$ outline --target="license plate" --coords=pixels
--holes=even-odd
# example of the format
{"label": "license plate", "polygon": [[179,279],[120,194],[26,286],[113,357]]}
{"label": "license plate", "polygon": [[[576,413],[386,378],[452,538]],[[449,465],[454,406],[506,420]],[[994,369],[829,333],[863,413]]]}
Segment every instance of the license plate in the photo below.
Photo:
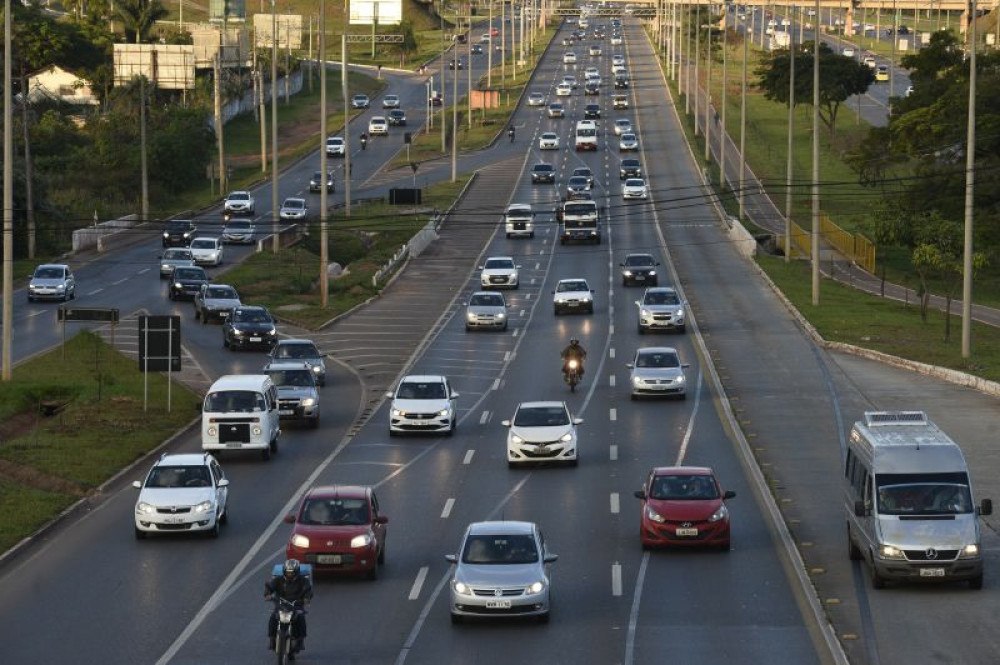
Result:
{"label": "license plate", "polygon": [[178,524],[183,522],[185,520],[181,517],[177,516],[172,516],[170,517],[164,517],[162,521],[167,524]]}
{"label": "license plate", "polygon": [[226,446],[232,448],[238,448],[244,445],[240,442],[228,442],[227,441]]}
{"label": "license plate", "polygon": [[636,281],[645,281],[645,276],[641,275],[636,275],[635,278]]}
{"label": "license plate", "polygon": [[258,336],[259,337],[251,337],[250,336],[249,341],[254,342],[259,342],[263,339],[262,338]]}
{"label": "license plate", "polygon": [[687,537],[693,537],[698,535],[698,529],[694,528],[676,528],[676,536]]}
{"label": "license plate", "polygon": [[322,564],[334,564],[334,565],[342,563],[342,555],[317,555],[317,563]]}
{"label": "license plate", "polygon": [[294,410],[279,410],[279,416],[290,416],[294,414]]}
{"label": "license plate", "polygon": [[486,602],[486,607],[490,609],[507,609],[511,608],[511,600],[492,600]]}
{"label": "license plate", "polygon": [[945,568],[920,568],[920,577],[945,577]]}

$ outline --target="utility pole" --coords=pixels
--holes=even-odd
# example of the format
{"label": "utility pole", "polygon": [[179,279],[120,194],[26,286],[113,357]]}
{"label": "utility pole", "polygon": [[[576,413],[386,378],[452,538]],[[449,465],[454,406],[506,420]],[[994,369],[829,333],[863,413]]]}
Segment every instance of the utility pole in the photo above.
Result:
{"label": "utility pole", "polygon": [[812,305],[819,306],[819,276],[820,260],[819,249],[820,227],[819,164],[819,110],[820,52],[819,43],[820,0],[816,0],[815,4],[816,18],[813,49],[813,131],[812,158],[812,231],[811,244],[812,266],[811,274],[812,294]]}
{"label": "utility pole", "polygon": [[738,187],[739,217],[740,221],[745,221],[745,150],[746,128],[746,108],[747,76],[748,42],[752,35],[744,24],[743,37],[743,51],[741,97],[740,130],[739,168]]}
{"label": "utility pole", "polygon": [[271,74],[272,78],[271,117],[271,148],[272,168],[271,179],[272,201],[272,218],[271,222],[272,238],[272,250],[276,255],[280,250],[279,227],[279,174],[277,128],[278,120],[278,90],[277,73],[278,39],[275,0],[271,0],[272,32]]}
{"label": "utility pole", "polygon": [[[501,89],[506,89],[506,18],[505,1],[501,0],[500,6],[501,12],[501,27],[500,31],[501,41]],[[492,25],[490,31],[491,37],[490,44],[490,48],[493,49],[492,36]]]}
{"label": "utility pole", "polygon": [[696,5],[695,20],[695,39],[694,62],[694,135],[696,138],[699,134],[699,119],[700,75],[699,69],[700,55],[700,33],[701,29],[700,18],[700,12],[701,4]]}
{"label": "utility pole", "polygon": [[466,41],[467,51],[467,62],[466,64],[467,78],[468,126],[471,131],[473,125],[472,100],[472,35],[471,30],[472,26],[471,17],[471,4],[467,5],[468,10],[467,37]]}
{"label": "utility pole", "polygon": [[[145,224],[149,219],[149,199],[148,176],[146,104],[146,79],[145,75],[140,75],[140,173],[141,183],[140,222]],[[155,51],[153,55],[155,61]]]}
{"label": "utility pole", "polygon": [[[217,53],[213,63],[213,103],[219,174],[220,195],[227,190],[227,174],[225,160],[221,91],[221,43],[220,49]],[[145,102],[142,107],[145,108]]]}
{"label": "utility pole", "polygon": [[4,0],[4,38],[3,87],[4,106],[3,137],[3,279],[2,332],[2,381],[10,381],[12,377],[12,331],[13,309],[13,137],[11,78],[12,56],[11,0]]}
{"label": "utility pole", "polygon": [[[457,131],[458,119],[457,115],[458,103],[458,81],[459,77],[458,66],[458,48],[456,43],[454,48],[455,68],[453,75],[452,128],[451,173],[451,182],[455,182],[457,178]],[[456,29],[460,30],[459,20],[456,16]],[[471,70],[471,61],[469,65]]]}
{"label": "utility pole", "polygon": [[962,324],[962,358],[968,358],[971,354],[971,337],[973,246],[974,196],[975,174],[975,122],[976,80],[977,22],[976,18],[977,6],[976,0],[971,1],[971,19],[968,30],[969,44],[969,60],[970,70],[967,129],[965,203],[964,218]]}
{"label": "utility pole", "polygon": [[785,216],[785,263],[790,262],[792,247],[791,239],[793,170],[793,138],[795,95],[795,54],[796,46],[789,33],[790,73],[787,131],[786,195]]}
{"label": "utility pole", "polygon": [[326,55],[325,26],[325,0],[320,0],[320,7],[318,45],[318,59],[320,63],[320,146],[319,150],[320,158],[320,209],[319,213],[320,235],[320,285],[321,307],[327,307],[329,298],[329,277],[327,271],[329,261],[328,250],[328,193],[327,189],[328,169],[328,159],[325,147],[327,132],[327,83],[325,59]]}
{"label": "utility pole", "polygon": [[259,107],[260,128],[261,172],[266,174],[267,168],[266,113],[265,90],[263,82],[263,72],[259,70],[256,72],[257,82],[257,88],[259,95],[258,101]]}
{"label": "utility pole", "polygon": [[[444,100],[447,88],[446,77],[446,72],[448,68],[446,63],[447,51],[447,42],[443,42],[442,56],[441,61],[441,82],[442,86],[441,93],[442,98],[441,111],[441,151],[442,155],[447,154],[446,135],[446,118]],[[452,105],[456,104],[458,100],[452,99]],[[455,69],[454,74],[457,78],[457,69]],[[455,66],[457,68],[457,62],[456,61]]]}
{"label": "utility pole", "polygon": [[[487,90],[492,90],[492,78],[493,56],[493,49],[492,36],[487,46]],[[493,0],[489,0],[489,19],[487,29],[488,34],[492,35],[493,22]],[[469,42],[471,42],[471,30]]]}
{"label": "utility pole", "polygon": [[343,96],[344,112],[344,170],[343,177],[345,193],[345,217],[351,217],[351,164],[350,131],[349,123],[350,117],[349,94],[347,60],[347,53],[346,26],[345,32],[342,36],[341,72],[342,76],[341,84]]}
{"label": "utility pole", "polygon": [[724,192],[726,184],[725,167],[725,162],[727,134],[727,110],[728,62],[728,13],[724,14],[723,29],[723,64],[722,87],[722,118],[720,131],[719,170],[720,189]]}
{"label": "utility pole", "polygon": [[711,102],[712,62],[712,30],[711,17],[709,13],[709,18],[706,35],[707,42],[706,65],[706,92],[704,122],[705,150],[704,157],[706,164],[710,163],[710,148],[711,126],[710,122]]}

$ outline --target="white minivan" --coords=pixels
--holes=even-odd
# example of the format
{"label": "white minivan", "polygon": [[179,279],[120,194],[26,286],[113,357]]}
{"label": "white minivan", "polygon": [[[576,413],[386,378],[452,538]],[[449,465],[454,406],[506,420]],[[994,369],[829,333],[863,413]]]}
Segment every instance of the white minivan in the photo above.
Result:
{"label": "white minivan", "polygon": [[526,236],[530,238],[534,238],[534,216],[532,208],[530,204],[522,203],[513,203],[508,206],[504,216],[506,237],[510,238],[514,236]]}
{"label": "white minivan", "polygon": [[277,451],[280,428],[277,389],[268,375],[231,375],[223,376],[213,383],[204,400],[202,410],[202,450],[215,452],[217,457],[222,451],[241,450],[259,450],[264,460],[270,459],[271,454]]}

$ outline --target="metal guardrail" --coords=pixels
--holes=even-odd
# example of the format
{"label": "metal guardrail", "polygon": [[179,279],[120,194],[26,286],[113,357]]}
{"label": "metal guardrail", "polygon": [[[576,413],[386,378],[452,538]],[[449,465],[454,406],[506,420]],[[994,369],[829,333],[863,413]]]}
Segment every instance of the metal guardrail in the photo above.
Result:
{"label": "metal guardrail", "polygon": [[[833,222],[824,212],[820,219],[820,234],[825,241],[834,247],[848,259],[867,272],[874,274],[875,268],[875,245],[867,238],[861,234],[848,232]],[[807,231],[792,221],[791,225],[792,257],[809,257],[811,253],[811,231]]]}

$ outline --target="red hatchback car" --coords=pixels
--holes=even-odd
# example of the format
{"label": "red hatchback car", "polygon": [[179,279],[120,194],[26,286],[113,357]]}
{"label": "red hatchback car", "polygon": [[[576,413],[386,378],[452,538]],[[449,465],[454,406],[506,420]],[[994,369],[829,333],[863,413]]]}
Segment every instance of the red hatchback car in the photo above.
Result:
{"label": "red hatchback car", "polygon": [[706,467],[660,467],[652,469],[642,489],[635,492],[635,496],[642,500],[640,535],[643,548],[678,546],[711,546],[726,550],[730,548],[730,520],[725,501],[735,496],[735,492],[722,490],[712,470]]}
{"label": "red hatchback car", "polygon": [[312,565],[315,572],[366,574],[369,579],[377,579],[379,566],[385,562],[386,535],[388,518],[381,514],[376,496],[370,487],[358,486],[323,486],[310,489],[299,504],[297,511],[286,516],[284,521],[294,525],[286,551],[286,556]]}

